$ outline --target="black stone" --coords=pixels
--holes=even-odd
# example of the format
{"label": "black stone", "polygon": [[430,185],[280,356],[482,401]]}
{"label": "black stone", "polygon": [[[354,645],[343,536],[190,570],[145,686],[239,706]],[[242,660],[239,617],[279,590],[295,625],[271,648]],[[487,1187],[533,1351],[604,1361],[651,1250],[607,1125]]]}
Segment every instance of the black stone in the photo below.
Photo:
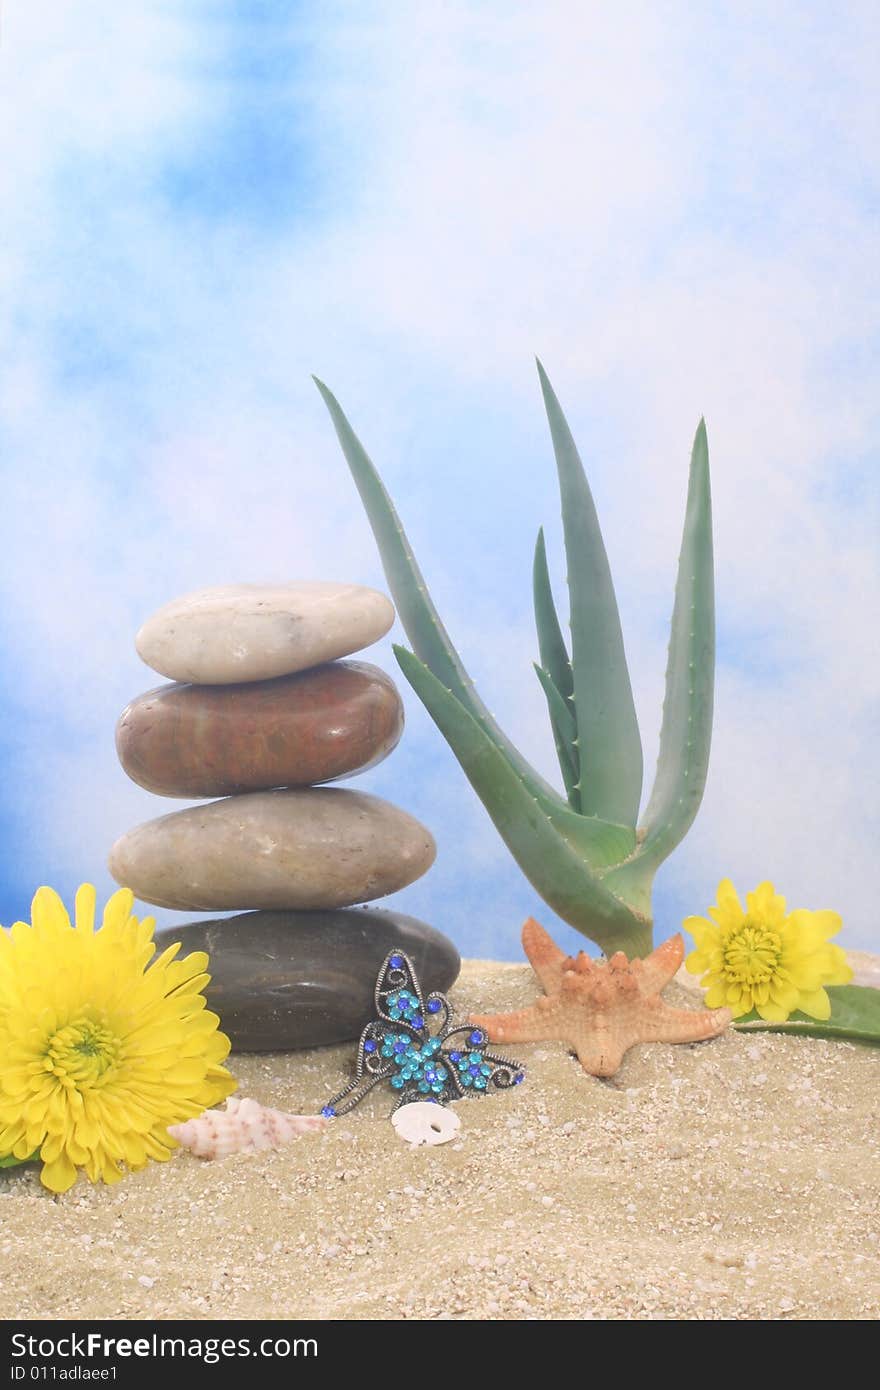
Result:
{"label": "black stone", "polygon": [[460,956],[451,941],[440,932],[410,916],[381,909],[353,908],[310,912],[260,911],[163,927],[154,938],[160,951],[176,940],[182,942],[181,956],[198,949],[209,952],[211,981],[206,991],[209,1006],[217,1013],[235,1051],[284,1051],[357,1039],[366,1023],[375,1016],[374,993],[376,978],[387,953],[397,948],[410,956],[423,991],[447,990],[459,976]]}

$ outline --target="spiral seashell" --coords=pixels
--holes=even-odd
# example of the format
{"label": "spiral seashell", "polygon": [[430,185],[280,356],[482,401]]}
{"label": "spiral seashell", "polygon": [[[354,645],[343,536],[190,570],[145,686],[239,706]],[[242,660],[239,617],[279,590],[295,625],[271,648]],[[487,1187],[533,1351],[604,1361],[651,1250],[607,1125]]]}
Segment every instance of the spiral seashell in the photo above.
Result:
{"label": "spiral seashell", "polygon": [[292,1138],[306,1133],[324,1131],[328,1122],[320,1116],[301,1116],[266,1107],[253,1099],[229,1097],[225,1110],[208,1110],[198,1117],[170,1127],[168,1133],[182,1146],[198,1157],[206,1159],[223,1158],[236,1153],[248,1153],[278,1147]]}

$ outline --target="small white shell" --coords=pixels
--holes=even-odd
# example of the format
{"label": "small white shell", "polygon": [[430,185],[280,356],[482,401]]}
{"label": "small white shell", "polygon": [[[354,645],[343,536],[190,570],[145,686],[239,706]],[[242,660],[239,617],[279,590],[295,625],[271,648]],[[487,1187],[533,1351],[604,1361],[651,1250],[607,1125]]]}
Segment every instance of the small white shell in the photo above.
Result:
{"label": "small white shell", "polygon": [[413,1147],[444,1144],[455,1138],[461,1126],[460,1116],[453,1111],[438,1104],[427,1102],[412,1102],[401,1107],[392,1114],[392,1123],[398,1135]]}
{"label": "small white shell", "polygon": [[327,1121],[319,1116],[300,1116],[265,1107],[253,1099],[230,1097],[226,1102],[226,1110],[206,1110],[201,1116],[169,1128],[169,1134],[198,1157],[212,1159],[225,1157],[235,1153],[252,1152],[277,1147],[293,1137],[304,1133],[325,1130]]}

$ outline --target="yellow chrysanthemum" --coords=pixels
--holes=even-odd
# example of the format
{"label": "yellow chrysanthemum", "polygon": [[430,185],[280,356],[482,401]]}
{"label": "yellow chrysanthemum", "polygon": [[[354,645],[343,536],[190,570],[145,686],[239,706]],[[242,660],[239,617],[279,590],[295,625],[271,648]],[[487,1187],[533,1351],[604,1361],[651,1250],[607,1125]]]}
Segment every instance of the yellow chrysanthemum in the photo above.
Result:
{"label": "yellow chrysanthemum", "polygon": [[767,1022],[784,1022],[795,1009],[822,1021],[829,1018],[832,1007],[824,986],[845,984],[853,977],[843,949],[828,940],[841,929],[841,917],[835,912],[798,909],[786,914],[786,902],[766,880],[747,895],[745,911],[730,880],[725,878],[718,887],[717,904],[709,909],[711,920],[697,916],[687,918],[683,924],[693,937],[697,948],[687,957],[686,966],[693,974],[704,974],[700,984],[706,989],[705,1004],[711,1008],[728,1006],[736,1019],[754,1010]]}
{"label": "yellow chrysanthemum", "polygon": [[196,1116],[234,1091],[236,1082],[221,1064],[230,1050],[229,1040],[218,1029],[219,1017],[206,1009],[207,955],[199,951],[177,961],[180,944],[171,945],[154,960],[153,919],[132,916],[133,894],[120,889],[109,899],[100,929],[95,930],[95,889],[85,884],[77,892],[74,926],[56,892],[43,886],[33,899],[31,924],[20,922],[0,932],[0,1154],[25,1159],[39,1151],[44,1185],[56,1193],[68,1190],[82,1167],[92,1181],[116,1182],[123,1174],[122,1164],[135,1171],[152,1159],[166,1160],[176,1145],[167,1132],[168,1126]]}

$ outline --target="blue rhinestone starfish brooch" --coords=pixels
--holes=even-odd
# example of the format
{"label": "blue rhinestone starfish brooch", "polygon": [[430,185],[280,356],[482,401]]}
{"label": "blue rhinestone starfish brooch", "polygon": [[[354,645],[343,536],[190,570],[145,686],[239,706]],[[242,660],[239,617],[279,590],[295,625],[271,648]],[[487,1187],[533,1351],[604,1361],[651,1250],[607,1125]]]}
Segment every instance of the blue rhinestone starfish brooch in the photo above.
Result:
{"label": "blue rhinestone starfish brooch", "polygon": [[445,1105],[465,1097],[485,1095],[490,1089],[507,1089],[523,1082],[525,1070],[518,1062],[487,1052],[488,1036],[484,1029],[469,1024],[454,1026],[452,1009],[444,995],[435,991],[424,998],[410,958],[400,951],[388,954],[377,977],[374,997],[377,1017],[368,1023],[360,1038],[354,1079],[321,1110],[326,1118],[349,1113],[378,1082],[387,1081],[395,1093],[395,1109],[412,1102],[429,1101]]}

